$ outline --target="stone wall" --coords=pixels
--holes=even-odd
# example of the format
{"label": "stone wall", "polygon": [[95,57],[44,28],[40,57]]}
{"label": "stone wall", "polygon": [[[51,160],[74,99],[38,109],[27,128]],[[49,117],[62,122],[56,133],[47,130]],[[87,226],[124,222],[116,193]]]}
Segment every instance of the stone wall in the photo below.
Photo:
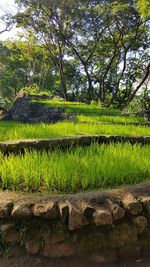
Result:
{"label": "stone wall", "polygon": [[99,121],[91,122],[86,121],[83,121],[79,123],[82,124],[84,123],[85,124],[101,125],[127,125],[142,126],[150,126],[150,122],[107,122],[107,121],[105,122],[101,121],[103,122]]}
{"label": "stone wall", "polygon": [[10,253],[17,253],[17,249],[21,250],[26,253],[43,255],[47,257],[66,257],[88,253],[89,257],[99,262],[114,262],[124,256],[142,257],[150,248],[150,182],[136,186],[128,187],[123,189],[100,192],[95,192],[72,195],[48,196],[24,195],[13,193],[4,192],[0,193],[0,236],[1,254],[5,253],[6,248]]}
{"label": "stone wall", "polygon": [[1,150],[4,154],[13,153],[23,153],[26,149],[33,150],[31,149],[41,150],[45,149],[46,150],[54,150],[59,148],[62,149],[66,149],[70,147],[81,146],[87,146],[91,144],[92,143],[96,142],[100,144],[104,143],[108,144],[112,142],[116,143],[119,142],[123,142],[121,143],[128,142],[134,144],[138,143],[143,145],[146,144],[150,144],[150,136],[120,136],[111,135],[113,136],[105,135],[98,135],[90,136],[92,135],[88,136],[81,136],[65,137],[61,138],[41,139],[21,140],[16,141],[0,142],[0,152]]}

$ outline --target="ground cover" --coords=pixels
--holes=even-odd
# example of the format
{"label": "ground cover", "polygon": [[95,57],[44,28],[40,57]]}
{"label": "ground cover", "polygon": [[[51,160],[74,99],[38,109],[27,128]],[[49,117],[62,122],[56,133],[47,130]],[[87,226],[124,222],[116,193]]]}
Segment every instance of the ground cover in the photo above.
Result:
{"label": "ground cover", "polygon": [[83,115],[78,115],[77,117],[77,121],[80,122],[110,122],[127,123],[142,123],[147,122],[143,117],[127,116],[107,116],[109,115],[105,116],[106,115],[101,116],[97,116]]}
{"label": "ground cover", "polygon": [[147,145],[143,146],[137,145],[133,145],[126,143],[128,144],[114,144],[104,145],[93,144],[90,146],[85,148],[79,147],[75,149],[71,149],[65,152],[57,150],[54,152],[48,152],[43,151],[42,153],[35,151],[30,152],[26,151],[24,155],[14,156],[16,155],[11,155],[5,158],[1,152],[0,156],[0,185],[2,189],[30,191],[47,191],[55,193],[62,193],[77,192],[87,190],[92,190],[117,187],[122,185],[138,183],[145,180],[149,180],[150,176],[150,147]]}
{"label": "ground cover", "polygon": [[100,104],[86,104],[78,102],[74,102],[55,100],[40,100],[37,102],[41,102],[47,105],[55,107],[59,107],[64,108],[66,113],[84,114],[101,115],[114,115],[114,116],[122,114],[121,113],[121,111],[117,109],[100,108]]}
{"label": "ground cover", "polygon": [[106,124],[108,125],[101,124],[103,125],[95,124],[84,124],[76,122],[60,122],[53,124],[46,124],[42,123],[34,124],[28,124],[16,122],[6,121],[0,121],[0,141],[14,140],[19,139],[45,138],[62,137],[66,136],[85,135],[90,135],[101,134],[111,135],[144,136],[149,136],[150,134],[150,127],[148,126],[121,125],[112,125]]}

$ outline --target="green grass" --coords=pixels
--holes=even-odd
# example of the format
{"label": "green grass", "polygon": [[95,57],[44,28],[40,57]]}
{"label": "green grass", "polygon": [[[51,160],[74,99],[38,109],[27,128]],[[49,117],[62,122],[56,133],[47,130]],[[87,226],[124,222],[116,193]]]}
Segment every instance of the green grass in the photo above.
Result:
{"label": "green grass", "polygon": [[71,149],[65,152],[59,151],[51,152],[47,153],[43,151],[42,153],[36,151],[30,152],[26,151],[24,155],[4,157],[1,153],[0,155],[0,185],[2,189],[43,192],[60,193],[66,193],[100,189],[105,188],[109,188],[138,183],[144,181],[149,180],[150,176],[150,147],[147,145],[144,146],[127,144],[116,144],[104,145],[92,144],[91,146],[84,148],[79,147],[75,149]]}
{"label": "green grass", "polygon": [[87,124],[68,122],[59,122],[55,124],[46,124],[42,123],[36,124],[25,124],[16,122],[12,122],[0,121],[0,141],[12,140],[21,139],[31,139],[62,137],[66,136],[85,135],[93,135],[97,134],[102,135],[100,134],[107,135],[125,135],[130,136],[128,135],[137,136],[149,136],[150,134],[150,127],[148,126],[121,125],[111,125]]}
{"label": "green grass", "polygon": [[40,101],[37,101],[43,103],[46,105],[56,107],[64,108],[66,113],[84,114],[101,115],[120,115],[121,113],[119,110],[115,109],[100,108],[100,105],[96,104],[87,104],[76,102],[69,102],[57,100],[44,100]]}
{"label": "green grass", "polygon": [[147,121],[142,117],[133,117],[129,116],[131,117],[119,116],[104,116],[106,115],[100,116],[90,116],[82,115],[78,115],[77,117],[77,121],[82,122],[110,122],[127,123],[143,123]]}

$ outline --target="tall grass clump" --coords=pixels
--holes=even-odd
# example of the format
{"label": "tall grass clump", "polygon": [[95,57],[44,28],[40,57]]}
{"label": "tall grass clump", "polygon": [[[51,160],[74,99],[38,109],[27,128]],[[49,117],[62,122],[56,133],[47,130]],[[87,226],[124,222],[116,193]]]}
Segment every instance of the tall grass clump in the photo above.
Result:
{"label": "tall grass clump", "polygon": [[7,157],[0,153],[0,184],[3,189],[17,190],[42,192],[41,191],[56,193],[66,193],[109,188],[138,183],[150,179],[150,147],[147,145],[143,146],[139,145],[133,145],[126,143],[128,144],[114,144],[104,145],[93,144],[90,146],[85,148],[79,147],[63,152],[58,150],[53,152],[42,151],[44,152],[31,151],[33,152],[26,151],[24,155],[10,155]]}

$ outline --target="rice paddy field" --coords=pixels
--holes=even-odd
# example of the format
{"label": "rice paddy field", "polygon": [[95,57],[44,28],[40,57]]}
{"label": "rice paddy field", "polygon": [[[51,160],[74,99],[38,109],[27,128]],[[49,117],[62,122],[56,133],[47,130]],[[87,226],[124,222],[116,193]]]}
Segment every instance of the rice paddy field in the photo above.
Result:
{"label": "rice paddy field", "polygon": [[124,135],[128,136],[132,135],[137,136],[149,136],[150,134],[150,127],[148,126],[144,126],[138,125],[140,126],[128,125],[112,125],[106,124],[108,125],[102,124],[101,125],[95,124],[87,124],[75,122],[61,122],[53,124],[46,124],[42,123],[36,124],[27,124],[15,122],[6,122],[0,121],[0,141],[14,140],[21,139],[33,139],[61,137],[67,136],[86,135],[93,135],[97,134],[110,135]]}
{"label": "rice paddy field", "polygon": [[36,151],[30,152],[26,151],[24,155],[4,157],[1,153],[0,156],[0,178],[1,188],[13,190],[34,191],[44,191],[54,193],[68,193],[107,188],[117,187],[122,185],[138,183],[149,179],[150,175],[150,153],[149,146],[147,145],[141,147],[140,145],[122,144],[99,145],[95,143],[90,146],[85,148],[79,147],[75,149],[71,149],[65,152],[60,151],[50,152],[43,152],[41,153]]}
{"label": "rice paddy field", "polygon": [[[137,183],[150,180],[150,146],[137,144],[133,145],[127,143],[109,144],[100,144],[94,143],[88,147],[78,147],[63,151],[57,149],[56,151],[41,152],[35,151],[30,152],[26,150],[24,154],[17,155],[11,154],[5,157],[0,151],[0,188],[3,190],[17,190],[25,192],[72,193],[118,187]],[[64,107],[66,112],[76,114],[75,118],[71,121],[58,122],[54,124],[46,124],[44,123],[32,124],[10,121],[0,121],[0,143],[11,140],[30,139],[41,139],[59,137],[85,135],[115,135],[138,136],[150,136],[150,129],[149,125],[139,124],[145,122],[145,118],[132,116],[123,116],[119,110],[100,109],[97,105],[89,105],[77,103],[52,101],[48,101],[44,104],[60,107]],[[112,124],[108,124],[113,122],[118,123],[122,122],[126,125]],[[101,122],[96,124],[92,122]]]}
{"label": "rice paddy field", "polygon": [[120,110],[114,109],[112,109],[100,108],[100,104],[86,104],[78,102],[72,102],[66,101],[68,102],[57,100],[41,100],[37,102],[45,103],[44,104],[49,106],[56,107],[64,108],[66,113],[83,114],[100,115],[110,115],[117,116],[121,115],[121,114]]}
{"label": "rice paddy field", "polygon": [[144,118],[142,117],[136,117],[132,116],[128,117],[122,116],[107,116],[109,115],[98,116],[94,115],[96,116],[84,115],[78,115],[77,117],[77,121],[82,122],[109,122],[114,123],[112,122],[119,123],[134,123],[132,124],[137,123],[144,123],[146,122]]}

